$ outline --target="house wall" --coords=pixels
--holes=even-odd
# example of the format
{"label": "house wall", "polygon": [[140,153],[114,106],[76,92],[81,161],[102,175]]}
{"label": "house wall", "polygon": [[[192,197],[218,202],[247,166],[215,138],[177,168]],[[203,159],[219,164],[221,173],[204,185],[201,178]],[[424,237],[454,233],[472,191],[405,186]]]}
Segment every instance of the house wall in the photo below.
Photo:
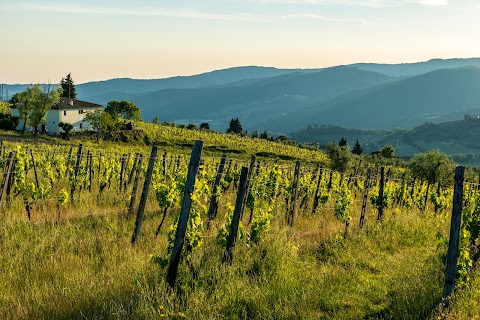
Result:
{"label": "house wall", "polygon": [[58,110],[53,109],[48,111],[47,116],[46,125],[46,129],[49,133],[53,133],[61,131],[61,130],[58,125],[61,120],[60,119],[60,114],[59,110]]}
{"label": "house wall", "polygon": [[[47,131],[51,134],[61,132],[61,129],[57,126],[61,122],[66,122],[72,124],[74,128],[73,127],[72,131],[88,130],[92,129],[91,125],[87,122],[84,121],[84,117],[86,116],[87,112],[92,112],[96,110],[96,108],[90,108],[82,109],[70,108],[68,109],[52,109],[48,111],[47,116],[46,123],[46,127]],[[12,116],[19,116],[19,110],[16,108],[12,108],[11,111]],[[23,119],[19,124],[16,129],[20,131],[23,127]],[[26,131],[31,132],[33,131],[33,128],[29,127],[27,123]],[[82,113],[78,112],[81,110],[84,112]]]}

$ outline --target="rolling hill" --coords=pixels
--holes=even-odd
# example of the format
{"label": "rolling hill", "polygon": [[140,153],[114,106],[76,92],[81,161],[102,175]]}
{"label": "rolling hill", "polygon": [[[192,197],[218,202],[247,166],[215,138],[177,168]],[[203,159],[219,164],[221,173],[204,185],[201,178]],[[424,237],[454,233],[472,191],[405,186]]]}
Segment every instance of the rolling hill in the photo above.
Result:
{"label": "rolling hill", "polygon": [[[125,78],[77,84],[77,98],[105,105],[112,100],[131,100],[141,108],[144,119],[149,121],[156,117],[163,121],[174,121],[180,123],[194,123],[209,122],[212,128],[223,131],[231,118],[239,118],[244,128],[248,130],[266,130],[277,133],[286,133],[296,131],[310,124],[324,124],[339,125],[352,128],[377,129],[411,128],[426,121],[439,122],[449,120],[461,119],[465,113],[480,113],[479,93],[480,77],[480,58],[465,59],[435,59],[424,62],[401,64],[380,64],[364,63],[321,69],[279,69],[267,67],[237,67],[191,76],[156,79],[131,79]],[[10,95],[25,89],[27,85],[3,85]]]}
{"label": "rolling hill", "polygon": [[175,89],[161,90],[148,94],[132,97],[132,101],[141,107],[142,117],[147,120],[152,119],[156,116],[163,120],[178,122],[192,122],[197,123],[206,119],[210,122],[210,127],[217,130],[225,130],[231,118],[240,118],[245,130],[249,130],[269,128],[269,124],[273,119],[282,118],[293,111],[297,112],[315,103],[319,103],[343,93],[366,88],[376,85],[388,83],[394,81],[391,77],[367,71],[346,67],[337,67],[309,73],[299,72],[272,77],[251,82],[236,83],[222,86],[190,89]]}
{"label": "rolling hill", "polygon": [[428,122],[409,130],[394,130],[390,131],[380,130],[372,130],[350,129],[338,126],[312,125],[292,133],[289,136],[291,139],[300,143],[318,143],[322,145],[327,145],[330,143],[337,143],[341,138],[345,138],[349,146],[353,146],[357,139],[362,146],[365,153],[369,153],[380,149],[386,145],[392,145],[399,156],[408,157],[420,152],[425,152],[434,149],[438,149],[445,153],[452,155],[455,161],[463,164],[476,165],[480,165],[480,142],[478,138],[480,135],[480,115],[470,115],[461,120],[441,122],[436,124]]}
{"label": "rolling hill", "polygon": [[376,129],[411,128],[427,121],[439,122],[449,120],[461,119],[467,113],[480,113],[480,68],[469,67],[456,69],[442,69],[425,74],[344,94],[293,113],[288,114],[282,119],[278,119],[270,124],[273,127],[280,127],[292,132],[313,123],[338,125],[350,128]]}
{"label": "rolling hill", "polygon": [[359,63],[351,65],[360,69],[397,77],[406,77],[419,75],[442,69],[448,69],[468,67],[472,66],[480,68],[480,58],[469,58],[461,59],[458,58],[454,59],[433,59],[426,61],[413,63],[391,64],[365,63]]}
{"label": "rolling hill", "polygon": [[79,96],[89,100],[92,97],[108,94],[119,93],[144,93],[166,89],[177,89],[194,88],[223,85],[244,80],[253,79],[260,79],[296,72],[301,72],[301,69],[280,69],[269,67],[245,66],[247,67],[236,67],[209,72],[191,76],[181,76],[158,79],[138,79],[122,78],[103,81],[88,82],[77,86],[77,92]]}

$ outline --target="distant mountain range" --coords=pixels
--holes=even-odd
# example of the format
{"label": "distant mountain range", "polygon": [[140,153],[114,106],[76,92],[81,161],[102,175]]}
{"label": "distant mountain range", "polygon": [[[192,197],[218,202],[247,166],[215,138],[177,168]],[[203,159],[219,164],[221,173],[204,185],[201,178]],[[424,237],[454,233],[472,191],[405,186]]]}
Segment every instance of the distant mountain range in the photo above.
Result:
{"label": "distant mountain range", "polygon": [[290,134],[290,138],[301,143],[316,143],[325,146],[331,143],[338,144],[341,138],[346,139],[349,146],[353,146],[357,139],[362,146],[365,153],[376,151],[389,144],[393,146],[399,156],[408,157],[420,152],[424,152],[434,149],[438,149],[446,153],[454,156],[454,160],[463,164],[480,165],[480,141],[478,138],[480,135],[480,115],[467,115],[461,120],[442,122],[437,124],[429,122],[423,124],[412,129],[393,130],[389,131],[383,130],[371,130],[349,129],[340,126],[312,125]]}
{"label": "distant mountain range", "polygon": [[286,128],[288,132],[304,127],[315,119],[317,124],[334,124],[350,128],[373,129],[411,128],[427,121],[439,122],[449,120],[461,119],[467,113],[480,113],[480,69],[475,67],[465,67],[457,69],[441,69],[421,75],[346,93],[325,101],[306,107],[292,115],[288,115],[283,119],[271,123],[272,128],[279,127]]}
{"label": "distant mountain range", "polygon": [[[223,131],[231,118],[239,118],[244,128],[248,130],[267,130],[274,133],[285,133],[292,132],[313,124],[326,124],[365,129],[411,128],[427,121],[437,122],[464,118],[464,113],[480,113],[480,58],[437,60],[405,64],[376,64],[364,63],[320,69],[280,69],[265,67],[238,67],[191,76],[146,80],[124,78],[78,84],[76,88],[79,99],[106,105],[110,100],[130,100],[140,107],[144,120],[149,121],[156,117],[163,121],[174,121],[180,123],[198,123],[208,121],[213,129]],[[25,89],[26,85],[3,85],[10,95]]]}

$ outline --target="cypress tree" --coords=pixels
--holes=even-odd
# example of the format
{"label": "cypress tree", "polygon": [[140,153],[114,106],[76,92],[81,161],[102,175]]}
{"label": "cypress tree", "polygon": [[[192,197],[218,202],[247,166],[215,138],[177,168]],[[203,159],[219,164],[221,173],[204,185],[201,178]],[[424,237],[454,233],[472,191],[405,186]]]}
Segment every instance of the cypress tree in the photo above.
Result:
{"label": "cypress tree", "polygon": [[352,149],[352,153],[359,155],[362,154],[363,150],[358,140],[357,139]]}
{"label": "cypress tree", "polygon": [[229,126],[228,130],[227,128],[227,133],[233,133],[238,134],[242,133],[243,130],[239,120],[238,118],[234,119],[231,119]]}
{"label": "cypress tree", "polygon": [[74,83],[70,73],[65,77],[67,78],[62,78],[60,85],[61,85],[62,89],[62,93],[61,97],[76,99],[76,92]]}

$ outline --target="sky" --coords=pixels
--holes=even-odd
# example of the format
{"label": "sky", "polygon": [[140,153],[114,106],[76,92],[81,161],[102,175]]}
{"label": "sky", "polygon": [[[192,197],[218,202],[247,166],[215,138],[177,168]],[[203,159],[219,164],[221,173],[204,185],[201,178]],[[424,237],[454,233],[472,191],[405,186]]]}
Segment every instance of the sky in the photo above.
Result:
{"label": "sky", "polygon": [[194,74],[236,66],[254,65],[284,68],[316,68],[361,62],[396,63],[424,61],[434,58],[455,58],[480,57],[480,0],[220,0],[160,1],[146,0],[130,1],[118,0],[48,1],[0,0],[0,83],[16,83],[59,82],[62,77],[71,72],[75,83],[126,77],[145,79]]}

